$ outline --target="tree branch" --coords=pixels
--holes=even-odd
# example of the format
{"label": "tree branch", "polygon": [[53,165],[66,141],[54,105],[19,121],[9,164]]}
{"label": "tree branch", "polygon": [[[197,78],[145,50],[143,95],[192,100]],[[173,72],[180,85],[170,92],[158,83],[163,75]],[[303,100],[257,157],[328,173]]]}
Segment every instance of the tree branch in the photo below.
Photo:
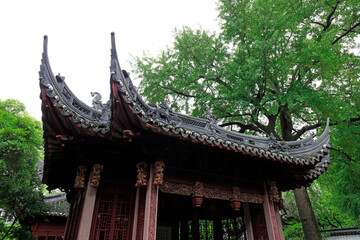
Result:
{"label": "tree branch", "polygon": [[298,130],[296,134],[292,136],[292,140],[296,140],[303,134],[307,131],[317,128],[323,125],[323,123],[316,123],[316,124],[305,126],[299,130]]}
{"label": "tree branch", "polygon": [[17,217],[15,217],[12,223],[12,224],[6,232],[2,237],[1,240],[4,240],[9,233],[11,231],[17,220]]}
{"label": "tree branch", "polygon": [[332,11],[328,16],[326,22],[327,24],[324,28],[323,30],[326,31],[330,26],[333,20],[332,16],[333,16],[336,10],[338,5],[340,2],[341,1],[337,1],[335,7],[334,6]]}
{"label": "tree branch", "polygon": [[169,90],[179,95],[190,98],[196,98],[197,96],[195,95],[187,94],[176,90],[166,86],[159,86],[165,89]]}
{"label": "tree branch", "polygon": [[239,122],[227,122],[229,123],[224,123],[219,125],[220,127],[231,126],[235,125],[240,127],[239,133],[243,133],[247,130],[250,130],[255,131],[261,133],[263,133],[259,128],[252,124],[243,124]]}
{"label": "tree branch", "polygon": [[360,22],[358,22],[358,23],[349,28],[346,32],[341,35],[336,39],[332,42],[332,45],[336,44],[337,42],[347,35],[347,34],[360,25]]}
{"label": "tree branch", "polygon": [[351,158],[351,156],[345,152],[339,149],[337,149],[333,147],[329,147],[330,150],[333,150],[338,152],[342,154],[351,162],[355,162],[355,160]]}
{"label": "tree branch", "polygon": [[[296,140],[303,134],[307,131],[314,129],[321,126],[324,126],[325,124],[324,122],[320,122],[312,125],[306,126],[305,126],[299,130],[298,130],[296,134],[291,137],[293,138],[291,139]],[[328,124],[331,126],[339,125],[338,124],[346,122],[355,122],[360,121],[360,117],[356,117],[358,118],[351,118],[347,120],[339,121]]]}
{"label": "tree branch", "polygon": [[250,113],[238,114],[231,114],[230,112],[226,112],[227,115],[220,117],[219,118],[219,119],[226,118],[235,117],[239,117],[250,116],[251,118],[251,114]]}
{"label": "tree branch", "polygon": [[323,24],[319,22],[317,22],[311,21],[311,23],[320,25],[321,26],[325,29],[326,26]]}

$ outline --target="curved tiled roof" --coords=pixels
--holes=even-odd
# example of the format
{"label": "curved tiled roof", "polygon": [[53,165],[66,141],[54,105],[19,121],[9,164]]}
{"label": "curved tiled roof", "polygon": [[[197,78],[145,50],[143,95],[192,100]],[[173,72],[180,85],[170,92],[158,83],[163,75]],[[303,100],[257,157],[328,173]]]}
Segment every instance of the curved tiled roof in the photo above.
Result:
{"label": "curved tiled roof", "polygon": [[70,206],[66,198],[66,193],[56,193],[58,194],[45,195],[44,197],[44,201],[51,206],[50,207],[49,211],[45,214],[48,216],[54,216],[67,217],[69,212]]}
{"label": "curved tiled roof", "polygon": [[[328,154],[329,150],[329,119],[323,133],[314,141],[314,135],[298,141],[278,141],[271,137],[259,137],[226,130],[218,126],[215,118],[210,111],[205,119],[190,116],[172,111],[166,104],[147,104],[138,93],[127,72],[121,69],[117,55],[114,32],[111,36],[112,45],[111,50],[111,61],[110,72],[111,94],[109,102],[100,109],[86,105],[73,94],[66,84],[62,75],[54,76],[50,66],[47,50],[48,38],[44,36],[44,47],[40,72],[40,78],[41,88],[45,90],[42,94],[41,99],[49,98],[53,106],[60,115],[67,117],[66,124],[78,134],[102,137],[108,136],[122,138],[131,133],[131,129],[135,128],[163,135],[172,136],[215,147],[224,148],[233,151],[291,164],[309,166],[314,166],[303,178],[310,181],[316,178],[327,169],[330,159]],[[112,133],[115,127],[121,134]],[[61,131],[59,125],[65,124],[60,121],[57,131]]]}

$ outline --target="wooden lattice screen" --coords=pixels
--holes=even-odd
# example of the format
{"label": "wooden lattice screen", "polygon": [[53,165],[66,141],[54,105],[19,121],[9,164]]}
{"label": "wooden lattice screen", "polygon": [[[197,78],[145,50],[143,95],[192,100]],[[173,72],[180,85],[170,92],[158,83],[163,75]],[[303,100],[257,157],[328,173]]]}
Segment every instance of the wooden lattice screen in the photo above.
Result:
{"label": "wooden lattice screen", "polygon": [[130,234],[132,218],[131,219],[132,199],[132,192],[120,187],[114,187],[106,189],[99,189],[99,191],[97,198],[93,220],[92,230],[91,235],[91,239],[98,240],[117,240],[119,239],[126,240],[130,239]]}

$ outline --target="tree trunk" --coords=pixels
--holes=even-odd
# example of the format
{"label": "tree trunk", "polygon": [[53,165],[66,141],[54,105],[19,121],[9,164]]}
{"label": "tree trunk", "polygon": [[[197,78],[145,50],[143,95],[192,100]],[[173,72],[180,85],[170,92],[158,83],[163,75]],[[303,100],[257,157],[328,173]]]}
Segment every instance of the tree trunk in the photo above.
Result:
{"label": "tree trunk", "polygon": [[320,240],[322,239],[316,218],[315,217],[309,197],[308,193],[305,187],[300,187],[302,188],[295,189],[294,192],[296,202],[298,209],[299,214],[302,225],[306,240]]}
{"label": "tree trunk", "polygon": [[[308,193],[305,187],[300,187],[302,188],[295,189],[294,192],[296,202],[300,218],[302,224],[303,230],[306,240],[320,240],[322,239],[318,225],[309,197]],[[280,123],[282,132],[283,140],[287,141],[296,140],[298,139],[293,139],[292,133],[293,125],[290,112],[287,105],[283,107],[280,113]]]}

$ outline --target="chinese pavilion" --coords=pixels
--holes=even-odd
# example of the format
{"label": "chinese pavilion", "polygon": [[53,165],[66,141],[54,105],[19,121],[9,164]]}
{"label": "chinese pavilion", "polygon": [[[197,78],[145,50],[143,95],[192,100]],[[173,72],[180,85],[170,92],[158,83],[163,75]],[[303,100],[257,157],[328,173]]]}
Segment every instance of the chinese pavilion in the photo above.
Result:
{"label": "chinese pavilion", "polygon": [[111,33],[110,100],[103,104],[98,93],[93,93],[93,105],[88,106],[76,97],[66,84],[62,75],[53,75],[48,58],[47,44],[48,38],[44,36],[44,47],[40,72],[40,79],[45,149],[45,161],[43,181],[47,185],[49,190],[59,188],[65,191],[71,206],[65,230],[65,239],[129,239],[133,240],[174,239],[215,239],[246,239],[250,240],[269,239],[284,239],[279,212],[282,205],[281,192],[303,186],[308,186],[326,170],[330,161],[329,154],[329,123],[321,135],[314,142],[314,135],[299,141],[277,141],[273,136],[265,137],[252,136],[227,130],[218,126],[215,118],[209,110],[206,120],[174,112],[164,103],[156,105],[146,103],[138,93],[131,80],[128,73],[120,68],[115,45],[115,36]]}

